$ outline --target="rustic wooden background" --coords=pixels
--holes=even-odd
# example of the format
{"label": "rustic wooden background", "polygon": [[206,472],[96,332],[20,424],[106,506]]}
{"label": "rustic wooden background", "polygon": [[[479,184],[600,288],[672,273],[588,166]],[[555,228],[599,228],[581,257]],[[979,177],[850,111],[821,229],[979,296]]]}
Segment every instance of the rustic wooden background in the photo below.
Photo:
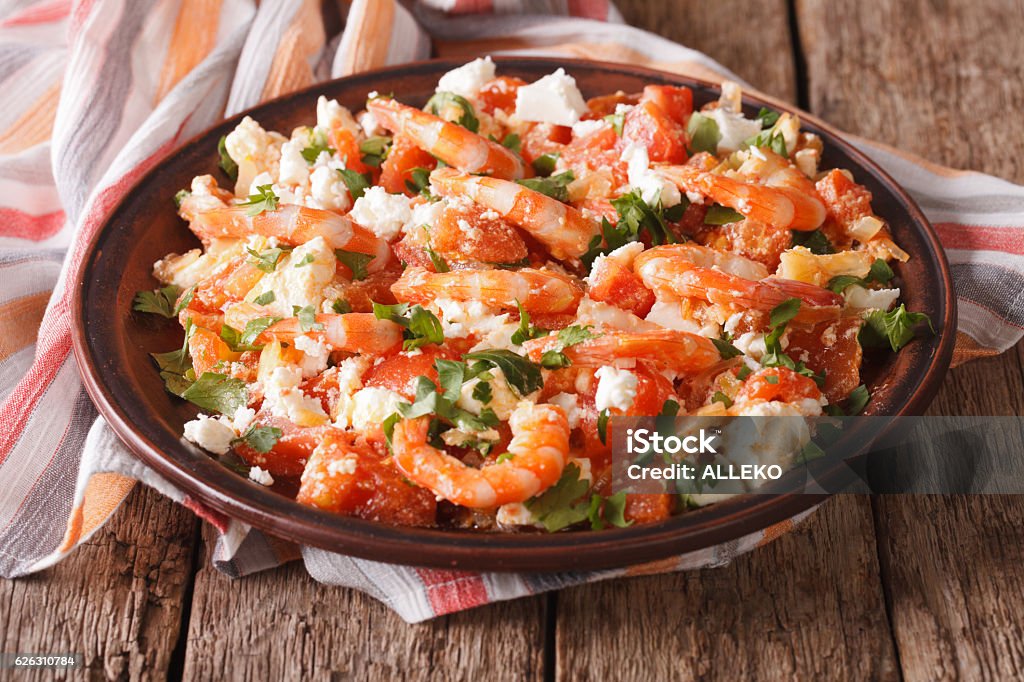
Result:
{"label": "rustic wooden background", "polygon": [[[495,605],[410,627],[374,600],[353,591],[317,585],[296,565],[233,582],[210,568],[211,535],[186,511],[139,487],[113,521],[60,566],[30,578],[0,583],[0,651],[84,651],[89,678],[282,679],[437,679],[494,680],[820,678],[887,679],[1018,679],[1024,676],[1024,499],[1008,497],[839,497],[828,502],[802,529],[719,569],[616,581]],[[793,101],[845,130],[899,146],[936,162],[984,171],[1024,184],[1024,2],[1017,0],[878,0],[861,3],[821,0],[617,0],[628,21],[708,53],[763,90]],[[935,414],[1024,414],[1024,371],[1020,346],[999,358],[977,361],[951,372],[932,409]]]}

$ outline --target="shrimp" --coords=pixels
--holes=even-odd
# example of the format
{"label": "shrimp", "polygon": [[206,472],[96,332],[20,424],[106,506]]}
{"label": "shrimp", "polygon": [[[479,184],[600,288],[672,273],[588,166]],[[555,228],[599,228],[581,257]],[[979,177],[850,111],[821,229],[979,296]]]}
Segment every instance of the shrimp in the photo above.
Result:
{"label": "shrimp", "polygon": [[685,191],[699,194],[737,211],[748,218],[776,227],[802,231],[812,231],[821,226],[826,217],[825,205],[818,196],[813,182],[786,159],[765,148],[751,152],[748,159],[735,174],[739,177],[705,171],[693,166],[659,166],[656,170],[663,177]]}
{"label": "shrimp", "polygon": [[[619,360],[630,359],[650,362],[679,372],[696,373],[704,370],[721,361],[721,355],[709,339],[689,332],[665,329],[640,332],[603,331],[599,336],[565,348],[561,351],[575,364],[586,366],[604,366]],[[528,341],[523,344],[531,360],[539,362],[544,353],[558,348],[559,342],[556,334]]]}
{"label": "shrimp", "polygon": [[524,167],[522,162],[512,151],[457,124],[446,121],[442,118],[387,98],[376,98],[367,103],[367,109],[382,125],[395,133],[401,133],[407,136],[421,148],[447,164],[466,172],[487,173],[497,178],[516,179],[524,177]]}
{"label": "shrimp", "polygon": [[422,267],[407,267],[399,279],[392,287],[392,291],[398,300],[424,304],[431,302],[440,297],[462,301],[478,301],[489,306],[515,311],[518,302],[530,313],[562,313],[575,311],[582,297],[582,290],[567,276],[551,271],[524,268],[516,270],[461,270],[444,273],[432,273]]}
{"label": "shrimp", "polygon": [[403,339],[403,328],[395,322],[377,319],[373,313],[346,313],[344,314],[319,314],[315,316],[315,327],[319,325],[319,329],[304,330],[298,318],[288,318],[275,323],[266,329],[257,339],[257,343],[266,344],[273,340],[289,340],[304,334],[318,341],[324,341],[335,349],[354,353],[383,354],[394,349]]}
{"label": "shrimp", "polygon": [[392,439],[395,465],[412,481],[431,490],[437,495],[459,505],[472,508],[493,508],[503,504],[522,502],[550,487],[559,480],[568,458],[570,430],[565,412],[558,406],[525,402],[519,404],[511,414],[509,421],[513,436],[508,448],[510,457],[499,463],[491,464],[478,469],[467,466],[459,460],[428,444],[429,419],[401,420],[395,426]]}
{"label": "shrimp", "polygon": [[593,238],[600,235],[598,223],[583,215],[580,211],[557,200],[513,182],[492,177],[475,176],[449,169],[439,169],[432,172],[430,177],[432,184],[442,196],[467,196],[475,202],[495,211],[542,242],[556,259],[576,259],[587,251]]}
{"label": "shrimp", "polygon": [[763,265],[740,256],[725,254],[694,244],[656,246],[640,254],[634,262],[634,269],[648,287],[661,299],[676,300],[692,297],[731,308],[769,311],[792,297],[801,300],[801,306],[795,318],[798,322],[811,324],[827,320],[838,319],[843,302],[842,297],[816,285],[773,277],[765,277],[767,270]]}
{"label": "shrimp", "polygon": [[370,271],[377,271],[386,266],[390,255],[388,243],[348,218],[329,211],[296,205],[283,205],[272,211],[264,211],[254,216],[248,214],[250,207],[242,205],[197,212],[190,223],[190,228],[204,243],[215,238],[244,238],[254,234],[275,238],[283,243],[295,246],[305,243],[317,237],[323,237],[330,247],[375,256],[366,268]]}

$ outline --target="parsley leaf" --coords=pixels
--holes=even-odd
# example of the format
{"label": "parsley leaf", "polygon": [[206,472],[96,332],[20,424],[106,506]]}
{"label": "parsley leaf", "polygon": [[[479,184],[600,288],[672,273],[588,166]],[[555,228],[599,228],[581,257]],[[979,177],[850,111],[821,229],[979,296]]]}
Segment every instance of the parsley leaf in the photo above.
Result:
{"label": "parsley leaf", "polygon": [[490,382],[481,380],[474,387],[471,395],[474,400],[476,400],[485,405],[489,404],[493,398],[492,388]]}
{"label": "parsley leaf", "polygon": [[429,344],[444,344],[444,337],[442,325],[435,315],[421,306],[417,305],[409,310],[409,324],[408,329],[413,337],[403,341],[403,350],[411,350]]}
{"label": "parsley leaf", "polygon": [[324,325],[316,321],[316,312],[313,305],[308,305],[303,307],[294,306],[294,314],[298,319],[300,328],[303,332],[312,331],[320,331],[324,329]]}
{"label": "parsley leaf", "polygon": [[261,317],[248,321],[242,333],[227,325],[223,325],[220,334],[221,338],[233,352],[241,352],[261,349],[262,345],[255,345],[256,339],[268,328],[281,319],[277,317]]}
{"label": "parsley leaf", "polygon": [[548,176],[553,173],[560,154],[556,152],[552,153],[546,153],[536,158],[532,163],[534,171],[540,176]]}
{"label": "parsley leaf", "polygon": [[712,397],[712,402],[720,402],[727,408],[731,407],[734,401],[721,391],[716,391]]}
{"label": "parsley leaf", "polygon": [[191,196],[191,192],[187,190],[184,189],[180,190],[174,195],[173,199],[176,208],[180,209],[182,203],[187,197]]}
{"label": "parsley leaf", "polygon": [[379,168],[386,158],[391,146],[392,140],[390,137],[378,136],[365,139],[361,142],[359,146],[362,162],[367,165]]}
{"label": "parsley leaf", "polygon": [[749,147],[768,148],[774,153],[784,157],[788,156],[785,140],[782,134],[778,132],[773,133],[771,130],[764,130],[760,133],[744,142]]}
{"label": "parsley leaf", "polygon": [[613,113],[603,117],[603,120],[611,124],[617,136],[622,137],[624,123],[625,113]]}
{"label": "parsley leaf", "polygon": [[515,133],[510,133],[501,141],[501,145],[517,153],[520,153],[521,149],[521,138]]}
{"label": "parsley leaf", "polygon": [[724,225],[742,220],[744,216],[738,212],[730,208],[717,204],[713,204],[708,210],[703,223],[710,225]]}
{"label": "parsley leaf", "polygon": [[791,247],[803,246],[816,255],[825,255],[834,253],[834,247],[824,233],[818,230],[804,232],[802,231],[793,231]]}
{"label": "parsley leaf", "polygon": [[461,114],[454,122],[476,134],[479,130],[479,122],[472,104],[462,96],[449,92],[443,91],[434,94],[428,101],[424,109],[430,113],[442,117],[446,110],[452,107],[460,108]]}
{"label": "parsley leaf", "polygon": [[307,253],[301,260],[293,265],[294,268],[303,267],[312,263],[315,261],[315,253]]}
{"label": "parsley leaf", "polygon": [[580,467],[574,463],[570,463],[565,468],[559,480],[541,494],[526,501],[525,505],[531,513],[545,528],[549,532],[554,532],[588,519],[590,502],[578,503],[591,486],[586,479],[580,480]]}
{"label": "parsley leaf", "polygon": [[350,303],[347,300],[338,298],[334,301],[331,306],[333,311],[338,314],[346,314],[352,312],[352,308]]}
{"label": "parsley leaf", "polygon": [[604,444],[607,444],[607,428],[610,414],[607,407],[599,412],[597,422],[597,429],[600,441]]}
{"label": "parsley leaf", "polygon": [[773,127],[780,117],[780,113],[764,107],[761,107],[755,119],[761,121],[763,130]]}
{"label": "parsley leaf", "polygon": [[707,116],[694,112],[687,125],[687,134],[690,139],[690,152],[708,152],[714,154],[722,137],[719,127],[715,120]]}
{"label": "parsley leaf", "polygon": [[268,305],[272,303],[276,300],[276,295],[273,290],[269,290],[256,297],[253,301],[254,304],[263,306]]}
{"label": "parsley leaf", "polygon": [[771,310],[769,319],[770,327],[774,329],[791,321],[799,312],[801,305],[800,299],[796,298],[790,298],[776,306]]}
{"label": "parsley leaf", "polygon": [[636,241],[642,231],[646,231],[650,237],[653,245],[659,245],[665,243],[673,243],[677,240],[668,229],[663,218],[662,211],[651,206],[644,201],[639,190],[635,189],[632,192],[610,201],[619,216],[618,227],[627,227],[628,233],[632,238],[628,241]]}
{"label": "parsley leaf", "polygon": [[543,378],[539,367],[526,358],[506,349],[488,349],[466,354],[463,359],[485,362],[502,370],[508,383],[521,397],[526,396],[540,389],[543,385]]}
{"label": "parsley leaf", "polygon": [[180,396],[191,385],[195,378],[192,361],[189,351],[189,342],[194,326],[190,318],[185,324],[185,337],[182,347],[178,350],[161,353],[155,353],[151,354],[159,369],[161,378],[165,381],[165,389],[172,394]]}
{"label": "parsley leaf", "polygon": [[542,367],[549,369],[556,369],[571,366],[571,360],[562,351],[566,348],[600,336],[592,331],[592,326],[573,325],[558,331],[554,345],[542,354],[540,363]]}
{"label": "parsley leaf", "polygon": [[351,272],[353,281],[365,280],[368,275],[367,267],[372,260],[374,260],[374,256],[357,252],[348,251],[341,249],[336,249],[335,252],[336,259],[348,268]]}
{"label": "parsley leaf", "polygon": [[886,284],[891,281],[895,274],[891,268],[885,260],[879,258],[874,261],[871,266],[867,276],[863,278],[853,275],[839,275],[830,279],[826,287],[838,294],[843,292],[847,288],[852,285],[857,285],[866,288],[872,282],[877,282],[881,284]]}
{"label": "parsley leaf", "polygon": [[279,199],[274,192],[271,184],[257,186],[257,193],[249,195],[247,201],[238,205],[249,207],[245,214],[250,217],[254,217],[266,211],[274,211],[278,208]]}
{"label": "parsley leaf", "polygon": [[154,291],[138,291],[133,301],[133,310],[148,313],[157,314],[169,319],[173,318],[190,303],[194,295],[195,287],[190,288],[184,297],[179,301],[180,288],[174,285],[169,285]]}
{"label": "parsley leaf", "polygon": [[870,393],[864,385],[861,385],[852,390],[847,398],[846,407],[847,414],[856,415],[861,413],[866,406],[870,399]]}
{"label": "parsley leaf", "polygon": [[410,178],[405,181],[405,185],[408,190],[414,194],[419,194],[431,198],[432,195],[429,189],[430,185],[430,170],[422,167],[417,167],[409,171]]}
{"label": "parsley leaf", "polygon": [[545,177],[523,179],[517,180],[517,183],[530,189],[560,201],[564,202],[568,201],[569,197],[567,188],[568,184],[574,181],[575,177],[573,170],[568,170],[558,174],[544,178]]}
{"label": "parsley leaf", "polygon": [[243,444],[247,445],[257,452],[264,454],[268,453],[283,435],[283,431],[279,428],[275,427],[259,426],[252,426],[241,436],[232,441],[232,445]]}
{"label": "parsley leaf", "polygon": [[237,181],[238,169],[237,164],[228,153],[226,147],[226,136],[222,136],[218,142],[217,149],[219,157],[218,165],[225,174],[233,181]]}
{"label": "parsley leaf", "polygon": [[511,335],[510,342],[516,345],[520,345],[527,340],[541,337],[547,335],[550,331],[530,325],[530,315],[516,298],[516,304],[520,314],[519,328]]}
{"label": "parsley leaf", "polygon": [[363,197],[365,192],[372,184],[372,180],[369,174],[362,173],[349,169],[337,169],[353,200]]}
{"label": "parsley leaf", "polygon": [[275,247],[258,252],[253,249],[247,247],[246,250],[251,257],[249,262],[265,273],[269,273],[275,271],[278,263],[284,251],[282,248]]}
{"label": "parsley leaf", "polygon": [[301,150],[301,154],[304,160],[311,166],[315,163],[322,152],[326,152],[330,155],[334,154],[335,150],[329,146],[326,137],[322,132],[316,131],[312,131],[310,137],[310,144]]}
{"label": "parsley leaf", "polygon": [[560,351],[554,350],[548,350],[543,353],[540,359],[540,366],[547,369],[558,369],[568,367],[572,364],[570,359],[567,355]]}
{"label": "parsley leaf", "polygon": [[246,385],[243,380],[212,372],[204,372],[195,382],[181,393],[181,397],[208,411],[213,411],[223,414],[233,414],[240,407],[244,406],[247,401],[247,392]]}
{"label": "parsley leaf", "polygon": [[887,345],[894,351],[898,351],[913,339],[915,335],[915,327],[922,323],[927,323],[929,329],[934,335],[935,329],[927,314],[908,311],[902,302],[899,307],[890,312],[875,310],[871,311],[865,318],[866,323],[859,335],[861,346],[880,347]]}
{"label": "parsley leaf", "polygon": [[719,352],[722,360],[727,360],[742,355],[742,351],[735,347],[732,343],[725,339],[719,338],[712,338],[711,341]]}

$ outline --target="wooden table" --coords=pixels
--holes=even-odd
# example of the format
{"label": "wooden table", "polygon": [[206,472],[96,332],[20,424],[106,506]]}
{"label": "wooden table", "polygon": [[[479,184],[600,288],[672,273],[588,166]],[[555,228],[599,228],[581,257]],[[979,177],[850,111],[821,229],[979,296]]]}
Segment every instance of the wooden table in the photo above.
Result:
{"label": "wooden table", "polygon": [[[824,505],[802,529],[718,569],[614,581],[496,605],[411,627],[360,592],[316,585],[297,564],[234,582],[210,568],[211,534],[189,513],[141,486],[107,526],[62,564],[33,577],[0,583],[0,651],[84,651],[90,678],[282,679],[667,679],[764,677],[885,679],[1020,678],[1024,673],[1024,499],[1009,497],[836,497]],[[1024,3],[1020,0],[886,0],[872,2],[701,0],[618,0],[628,20],[710,54],[763,90],[797,103],[843,129],[899,146],[940,163],[988,172],[1024,183]],[[1002,356],[952,370],[932,409],[935,414],[1024,414],[1024,373],[1020,347]]]}

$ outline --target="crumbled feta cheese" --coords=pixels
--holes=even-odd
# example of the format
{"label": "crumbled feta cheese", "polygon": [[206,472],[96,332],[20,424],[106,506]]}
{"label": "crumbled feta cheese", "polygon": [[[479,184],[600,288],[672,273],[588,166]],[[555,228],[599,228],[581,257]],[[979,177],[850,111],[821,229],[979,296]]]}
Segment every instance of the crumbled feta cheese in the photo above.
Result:
{"label": "crumbled feta cheese", "polygon": [[248,476],[250,480],[264,486],[268,487],[274,485],[274,479],[270,472],[257,466],[252,466],[249,471]]}
{"label": "crumbled feta cheese", "polygon": [[195,420],[190,421],[185,424],[183,434],[185,439],[212,453],[220,455],[226,454],[230,449],[231,443],[237,436],[235,431],[218,419],[204,414],[199,414]]}
{"label": "crumbled feta cheese", "polygon": [[577,310],[577,323],[584,325],[592,325],[598,328],[607,328],[633,332],[656,331],[659,325],[644,320],[629,312],[608,303],[595,301],[586,296],[581,301]]}
{"label": "crumbled feta cheese", "polygon": [[298,367],[280,366],[275,368],[264,384],[264,406],[269,408],[272,415],[284,418],[299,426],[315,426],[323,423],[328,419],[319,399],[306,396],[299,387],[302,377],[302,370]]}
{"label": "crumbled feta cheese", "polygon": [[380,426],[386,419],[397,411],[400,404],[408,402],[400,395],[387,389],[379,387],[368,387],[359,390],[352,396],[353,402],[351,421],[353,428],[361,431],[376,426]]}
{"label": "crumbled feta cheese", "polygon": [[494,378],[489,380],[492,396],[490,402],[485,404],[473,397],[473,391],[480,382],[478,377],[463,383],[457,403],[458,407],[478,415],[484,407],[491,408],[499,419],[504,420],[508,419],[521,400],[530,396],[520,396],[510,387],[502,370],[496,368],[488,370]]}
{"label": "crumbled feta cheese", "polygon": [[165,284],[173,284],[184,290],[193,286],[210,275],[218,264],[218,260],[208,253],[204,253],[201,249],[193,249],[181,255],[170,254],[153,264],[153,273],[155,278]]}
{"label": "crumbled feta cheese", "polygon": [[366,190],[363,196],[357,199],[349,215],[354,220],[361,225],[369,229],[378,237],[387,241],[391,241],[398,235],[402,228],[412,217],[408,197],[401,194],[389,194],[383,187],[375,186]]}
{"label": "crumbled feta cheese", "polygon": [[576,429],[580,424],[580,413],[578,395],[561,392],[548,399],[549,403],[560,407],[566,414],[570,429]]}
{"label": "crumbled feta cheese", "polygon": [[305,205],[316,208],[341,212],[346,211],[350,205],[349,192],[339,172],[327,165],[320,165],[314,169],[309,179],[310,183],[310,192]]}
{"label": "crumbled feta cheese", "polygon": [[674,301],[656,301],[645,319],[648,322],[654,323],[664,328],[698,334],[707,338],[718,338],[721,334],[720,326],[709,320],[702,326],[693,321],[683,317],[681,303]]}
{"label": "crumbled feta cheese", "polygon": [[341,127],[348,129],[358,140],[360,136],[360,129],[350,111],[333,99],[328,100],[324,95],[318,98],[316,109],[317,121],[316,127],[325,135],[334,128]]}
{"label": "crumbled feta cheese", "polygon": [[499,527],[506,528],[517,526],[525,526],[538,524],[538,522],[524,503],[508,503],[498,507],[496,515],[496,522]]}
{"label": "crumbled feta cheese", "polygon": [[599,381],[595,397],[595,406],[598,411],[613,408],[625,411],[632,405],[637,393],[638,377],[631,371],[608,366],[604,366],[597,370],[596,375]]}
{"label": "crumbled feta cheese", "polygon": [[[324,300],[324,288],[333,281],[336,269],[336,259],[333,251],[322,237],[316,237],[281,257],[274,271],[263,276],[245,298],[249,303],[268,291],[275,291],[275,300],[266,306],[267,311],[281,317],[291,317],[295,306],[301,308],[311,305],[318,311]],[[311,255],[313,259],[306,263]]]}
{"label": "crumbled feta cheese", "polygon": [[842,294],[849,306],[854,308],[883,310],[888,311],[899,297],[901,292],[899,288],[872,290],[856,285],[846,287]]}
{"label": "crumbled feta cheese", "polygon": [[652,206],[659,203],[666,208],[677,205],[681,202],[681,193],[675,185],[662,177],[650,168],[649,157],[646,148],[641,145],[631,143],[626,146],[620,157],[627,165],[628,182],[631,187],[639,190],[644,201]]}
{"label": "crumbled feta cheese", "polygon": [[[249,427],[255,418],[255,410],[244,405],[238,407],[230,420],[232,429],[239,435],[243,434]],[[223,422],[228,417],[220,417]]]}
{"label": "crumbled feta cheese", "polygon": [[266,131],[251,117],[246,116],[225,139],[225,148],[228,154],[240,167],[235,191],[236,195],[242,190],[248,189],[253,178],[264,171],[276,175],[280,157],[280,148],[285,139],[279,134]]}
{"label": "crumbled feta cheese", "polygon": [[495,78],[496,69],[494,64],[489,56],[482,58],[478,58],[446,73],[441,77],[436,88],[436,92],[450,92],[471,99],[476,97],[484,85]]}
{"label": "crumbled feta cheese", "polygon": [[721,136],[717,149],[719,153],[736,151],[742,147],[746,140],[759,134],[762,127],[760,120],[748,120],[740,113],[733,112],[720,107],[705,114],[716,122]]}
{"label": "crumbled feta cheese", "polygon": [[530,84],[520,87],[517,92],[516,107],[516,116],[523,121],[543,122],[566,126],[573,126],[587,110],[587,105],[576,85],[575,79],[565,73],[564,69],[560,69]]}
{"label": "crumbled feta cheese", "polygon": [[610,125],[608,122],[602,119],[594,120],[582,120],[572,125],[572,133],[574,138],[582,138],[592,134]]}
{"label": "crumbled feta cheese", "polygon": [[403,228],[403,232],[407,233],[425,226],[429,228],[434,227],[446,206],[446,200],[432,202],[430,201],[419,204],[412,208],[410,218]]}
{"label": "crumbled feta cheese", "polygon": [[294,339],[294,347],[303,352],[304,356],[300,365],[304,377],[309,378],[317,375],[324,371],[327,367],[331,350],[331,346],[324,341],[315,339],[307,335],[300,335]]}
{"label": "crumbled feta cheese", "polygon": [[437,298],[433,301],[433,305],[440,314],[443,331],[446,338],[466,338],[471,335],[478,338],[491,333],[507,324],[509,316],[478,301],[458,301],[450,299]]}
{"label": "crumbled feta cheese", "polygon": [[301,152],[306,146],[304,141],[297,138],[284,143],[281,148],[281,154],[278,178],[278,183],[296,186],[305,186],[309,180],[309,167]]}

